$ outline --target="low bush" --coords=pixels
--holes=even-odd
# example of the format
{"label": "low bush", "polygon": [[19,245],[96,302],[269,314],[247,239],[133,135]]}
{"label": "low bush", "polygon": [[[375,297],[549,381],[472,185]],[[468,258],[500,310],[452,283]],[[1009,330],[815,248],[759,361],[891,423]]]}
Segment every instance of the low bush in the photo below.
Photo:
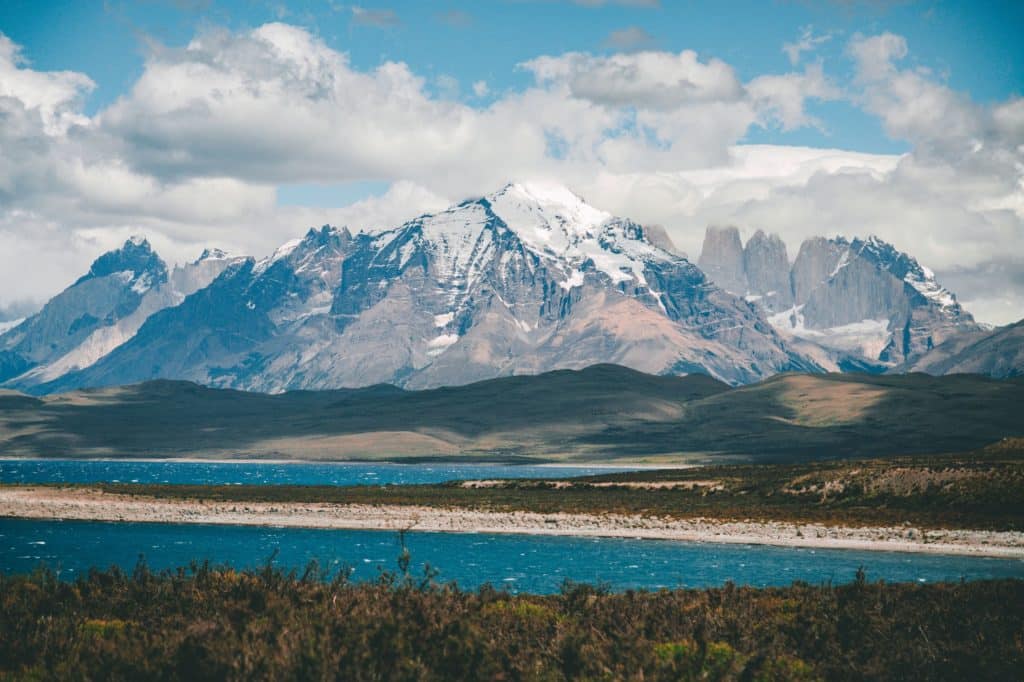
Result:
{"label": "low bush", "polygon": [[1024,581],[1006,580],[927,585],[872,583],[863,578],[843,586],[795,584],[789,587],[757,589],[728,585],[715,589],[611,592],[590,586],[567,584],[558,595],[516,595],[486,587],[471,592],[399,571],[369,583],[351,583],[344,571],[331,577],[312,564],[303,574],[272,569],[240,572],[203,564],[156,574],[141,563],[133,572],[95,570],[71,583],[42,568],[29,575],[0,576],[0,679],[109,679],[200,680],[229,679],[445,680],[682,679],[722,680],[909,679],[1024,679]]}

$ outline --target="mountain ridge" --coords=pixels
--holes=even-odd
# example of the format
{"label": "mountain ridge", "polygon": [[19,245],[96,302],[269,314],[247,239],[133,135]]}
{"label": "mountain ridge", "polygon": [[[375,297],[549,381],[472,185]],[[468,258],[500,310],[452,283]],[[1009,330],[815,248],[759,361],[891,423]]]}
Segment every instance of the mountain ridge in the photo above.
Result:
{"label": "mountain ridge", "polygon": [[[500,190],[390,228],[354,233],[330,226],[312,229],[260,260],[208,250],[197,260],[169,271],[145,240],[133,237],[119,250],[101,256],[90,270],[37,314],[0,336],[0,385],[40,394],[168,377],[263,392],[353,387],[384,383],[423,388],[609,362],[656,374],[706,373],[733,385],[752,383],[782,371],[902,371],[946,341],[981,329],[918,261],[878,239],[819,238],[806,241],[791,265],[782,239],[758,230],[744,247],[735,228],[709,228],[705,241],[718,249],[705,249],[698,260],[714,277],[674,249],[663,228],[644,226],[597,209],[560,184],[510,183]],[[71,300],[88,299],[88,292],[104,286],[128,300],[115,315],[106,308],[78,322]],[[45,352],[27,353],[21,329],[37,326],[57,309],[64,313],[34,344],[54,346]],[[717,285],[715,276],[743,289],[738,296]]]}
{"label": "mountain ridge", "polygon": [[7,382],[39,394],[81,386],[121,384],[161,376],[262,391],[393,383],[421,388],[609,361],[656,373],[702,371],[734,384],[751,381],[781,370],[816,370],[814,362],[791,350],[762,316],[743,301],[716,288],[691,262],[648,241],[641,225],[594,208],[562,186],[511,183],[499,191],[408,222],[394,229],[355,234],[325,226],[283,246],[269,258],[234,262],[201,292],[150,317],[130,339],[91,365],[34,386]]}
{"label": "mountain ridge", "polygon": [[882,372],[911,365],[948,339],[977,332],[982,328],[958,302],[954,294],[940,285],[932,272],[912,257],[879,238],[812,237],[802,242],[796,257],[790,264],[784,242],[776,235],[767,235],[759,230],[743,245],[736,227],[708,227],[699,263],[718,275],[730,290],[761,308],[775,328],[799,347],[800,342],[811,342],[826,349],[831,357],[816,355],[821,364],[832,371],[851,365]]}

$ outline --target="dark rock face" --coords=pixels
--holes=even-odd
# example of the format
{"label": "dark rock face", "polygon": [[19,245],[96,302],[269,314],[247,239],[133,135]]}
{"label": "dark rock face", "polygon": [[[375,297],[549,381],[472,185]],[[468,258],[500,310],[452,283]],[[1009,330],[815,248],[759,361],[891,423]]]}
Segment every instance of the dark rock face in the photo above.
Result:
{"label": "dark rock face", "polygon": [[792,267],[790,275],[793,301],[798,305],[808,300],[812,292],[827,283],[835,271],[843,254],[847,252],[849,245],[844,238],[829,239],[822,237],[814,237],[802,243]]}
{"label": "dark rock face", "polygon": [[777,312],[787,309],[792,305],[792,291],[789,271],[790,265],[785,244],[777,234],[767,235],[759,229],[748,241],[744,248],[743,254],[744,272],[750,294],[762,297],[760,301],[767,311]]}
{"label": "dark rock face", "polygon": [[703,272],[715,283],[730,293],[742,296],[747,290],[743,248],[737,227],[722,227],[712,226],[707,228],[698,265]]}
{"label": "dark rock face", "polygon": [[95,260],[88,273],[80,278],[75,284],[79,284],[90,279],[101,278],[123,272],[131,272],[140,275],[147,274],[155,278],[154,285],[166,281],[167,273],[166,265],[152,249],[147,239],[131,238],[120,249],[105,253]]}
{"label": "dark rock face", "polygon": [[698,264],[711,280],[733,294],[745,297],[770,313],[781,312],[792,305],[792,287],[790,281],[790,265],[785,244],[778,235],[768,235],[759,229],[743,246],[737,227],[712,227],[707,228],[701,254]]}

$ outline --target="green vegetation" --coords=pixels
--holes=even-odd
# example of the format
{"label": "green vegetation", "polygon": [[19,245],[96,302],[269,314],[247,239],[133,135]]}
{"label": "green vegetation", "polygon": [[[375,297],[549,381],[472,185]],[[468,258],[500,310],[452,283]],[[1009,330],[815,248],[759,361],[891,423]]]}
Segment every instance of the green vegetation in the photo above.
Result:
{"label": "green vegetation", "polygon": [[231,502],[282,502],[415,505],[507,511],[634,514],[680,518],[704,517],[726,520],[756,520],[837,525],[909,525],[914,527],[1007,530],[1024,530],[1024,443],[1009,441],[999,446],[960,456],[798,464],[721,465],[696,468],[632,472],[559,480],[510,480],[486,482],[486,488],[458,482],[434,485],[349,486],[218,486],[166,484],[90,484],[81,486],[111,493],[166,498],[202,499]]}
{"label": "green vegetation", "polygon": [[759,589],[728,586],[719,589],[610,593],[594,587],[566,585],[560,594],[548,596],[514,595],[488,588],[467,592],[404,573],[383,575],[374,583],[352,584],[341,574],[329,580],[312,565],[303,575],[272,570],[241,572],[202,565],[156,575],[140,564],[130,576],[115,569],[93,572],[70,583],[42,569],[28,576],[0,576],[0,679],[133,679],[188,680],[224,679],[455,680],[461,679],[830,680],[862,679],[925,680],[1020,679],[1024,668],[1024,582],[1014,580],[927,585],[869,583],[861,574],[854,584]]}
{"label": "green vegetation", "polygon": [[996,380],[975,376],[780,375],[754,385],[732,388],[706,376],[653,376],[612,365],[600,365],[581,370],[502,378],[462,386],[410,392],[390,386],[330,391],[299,391],[276,395],[212,389],[181,381],[156,381],[130,386],[84,390],[40,399],[0,392],[0,450],[9,456],[116,457],[290,457],[308,459],[455,457],[518,461],[525,457],[582,461],[651,458],[661,461],[722,461],[739,458],[761,461],[794,461],[952,452],[981,447],[1007,437],[1024,437],[1024,379]]}

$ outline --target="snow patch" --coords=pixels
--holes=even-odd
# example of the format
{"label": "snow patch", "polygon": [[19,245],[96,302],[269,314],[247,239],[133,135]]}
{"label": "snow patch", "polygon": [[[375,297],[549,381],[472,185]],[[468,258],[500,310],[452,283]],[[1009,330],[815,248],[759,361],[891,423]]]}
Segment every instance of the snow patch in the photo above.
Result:
{"label": "snow patch", "polygon": [[131,287],[131,290],[138,295],[143,295],[152,288],[152,279],[150,273],[144,273],[135,280]]}
{"label": "snow patch", "polygon": [[455,316],[454,312],[449,312],[442,314],[434,315],[434,326],[438,328],[442,328],[446,326],[451,323]]}
{"label": "snow patch", "polygon": [[801,305],[767,317],[771,325],[784,334],[811,341],[832,349],[860,354],[866,358],[877,360],[890,341],[889,320],[885,318],[864,320],[834,327],[822,329],[810,329],[805,326]]}
{"label": "snow patch", "polygon": [[263,272],[276,262],[285,258],[291,254],[302,242],[303,238],[297,238],[289,241],[277,248],[273,254],[269,257],[261,260],[254,269],[254,272],[258,274]]}
{"label": "snow patch", "polygon": [[460,337],[456,334],[442,334],[428,341],[427,345],[428,349],[427,353],[430,357],[439,355],[452,345],[458,341]]}
{"label": "snow patch", "polygon": [[830,274],[829,279],[833,278],[844,268],[849,264],[850,249],[848,247],[843,253],[838,262],[832,273]]}
{"label": "snow patch", "polygon": [[584,283],[584,273],[579,270],[574,270],[567,280],[558,283],[564,290],[570,290],[573,288],[582,286]]}
{"label": "snow patch", "polygon": [[560,260],[575,268],[588,261],[617,284],[634,278],[641,286],[647,286],[643,274],[645,261],[667,261],[676,258],[643,239],[641,228],[629,221],[614,218],[611,214],[592,207],[565,187],[538,183],[510,184],[498,193],[487,198],[492,210],[520,239],[527,248],[542,258]]}
{"label": "snow patch", "polygon": [[904,276],[904,281],[928,299],[943,308],[954,308],[958,306],[955,296],[948,290],[938,284],[932,271],[920,265],[920,272],[916,272],[912,269]]}

